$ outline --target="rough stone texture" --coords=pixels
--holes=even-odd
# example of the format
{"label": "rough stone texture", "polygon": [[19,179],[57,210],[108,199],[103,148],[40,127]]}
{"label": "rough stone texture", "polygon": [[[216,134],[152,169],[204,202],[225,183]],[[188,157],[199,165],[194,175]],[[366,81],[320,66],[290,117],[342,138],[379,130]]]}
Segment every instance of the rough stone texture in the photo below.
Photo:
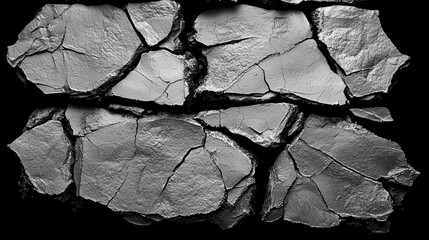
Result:
{"label": "rough stone texture", "polygon": [[299,11],[271,11],[247,5],[238,5],[232,8],[207,11],[198,16],[194,27],[196,31],[195,40],[209,47],[204,53],[208,62],[208,73],[203,84],[199,87],[197,91],[209,91],[242,94],[263,94],[270,90],[279,93],[291,93],[306,99],[326,104],[345,104],[345,97],[343,92],[345,87],[340,77],[331,71],[325,59],[318,49],[316,43],[312,40],[304,41],[312,36],[309,23],[303,13]]}
{"label": "rough stone texture", "polygon": [[[299,116],[298,115],[296,106],[285,103],[266,103],[268,104],[263,104],[240,107],[235,107],[223,110],[213,110],[201,112],[195,117],[209,126],[218,128],[223,127],[233,133],[245,136],[254,142],[265,147],[276,145],[282,142],[282,135],[286,135],[288,134],[286,126],[290,126]],[[291,134],[297,129],[293,129],[289,133]]]}
{"label": "rough stone texture", "polygon": [[[298,167],[303,175],[310,176],[321,170],[320,168],[312,165],[313,161],[308,161],[306,156],[318,155],[323,157],[322,169],[334,161],[361,174],[366,177],[376,180],[382,178],[394,180],[401,184],[410,186],[418,174],[406,161],[405,155],[397,143],[379,137],[360,126],[351,122],[333,118],[328,119],[314,114],[307,119],[303,130],[300,136],[290,150],[297,163]],[[306,164],[303,166],[299,165],[302,163]]]}
{"label": "rough stone texture", "polygon": [[384,107],[369,107],[365,108],[354,108],[350,109],[350,110],[354,116],[365,119],[377,122],[391,122],[393,121],[392,117],[388,108]]}
{"label": "rough stone texture", "polygon": [[369,219],[382,222],[386,221],[393,210],[393,203],[390,195],[379,180],[386,179],[410,187],[419,173],[407,164],[404,154],[396,143],[381,138],[359,126],[346,120],[335,118],[328,118],[316,115],[310,115],[306,120],[302,131],[299,137],[281,153],[270,171],[267,196],[264,206],[264,217],[266,221],[273,221],[282,218],[289,221],[302,223],[315,227],[329,227],[338,225],[340,221],[339,217],[351,217]]}
{"label": "rough stone texture", "polygon": [[[162,220],[192,222],[205,220],[216,223],[223,229],[232,228],[249,215],[267,222],[282,220],[318,228],[328,228],[356,221],[375,231],[387,231],[392,211],[398,207],[419,173],[406,162],[405,156],[398,144],[378,136],[353,122],[381,126],[393,120],[387,107],[361,107],[364,99],[366,106],[376,106],[375,93],[387,91],[393,74],[409,59],[397,50],[382,30],[377,12],[343,5],[359,5],[360,0],[289,0],[294,10],[284,11],[288,5],[270,1],[255,1],[262,6],[233,5],[232,1],[210,1],[210,11],[201,12],[168,0],[124,4],[124,10],[112,6],[46,5],[19,35],[16,44],[8,48],[7,61],[45,93],[68,93],[68,96],[45,96],[40,108],[31,114],[21,136],[9,144],[9,148],[19,157],[25,170],[22,182],[38,192],[71,204],[96,202],[118,213],[131,223],[145,225]],[[308,20],[302,11],[314,13]],[[312,30],[318,30],[318,38],[313,39]],[[358,98],[347,102],[346,95]]]}
{"label": "rough stone texture", "polygon": [[135,27],[142,35],[148,45],[151,46],[157,45],[165,40],[166,44],[162,45],[170,50],[174,50],[178,35],[182,29],[182,21],[179,17],[179,13],[180,5],[174,1],[168,0],[162,0],[160,1],[156,1],[140,3],[131,3],[126,6],[126,8]]}
{"label": "rough stone texture", "polygon": [[152,101],[159,104],[172,105],[182,105],[189,92],[188,91],[188,87],[184,77],[185,61],[185,57],[181,55],[175,55],[166,50],[160,50],[158,51],[152,51],[142,54],[140,61],[136,68],[130,72],[127,76],[112,88],[110,95],[117,96],[123,98],[142,101]]}
{"label": "rough stone texture", "polygon": [[347,6],[331,6],[317,9],[314,14],[317,22],[319,39],[326,45],[331,56],[345,72],[345,81],[351,93],[355,97],[359,97],[380,92],[387,92],[394,74],[409,58],[408,56],[401,54],[383,31],[378,15],[378,11],[374,10],[368,10]]}
{"label": "rough stone texture", "polygon": [[[224,201],[228,200],[229,208],[234,208],[237,213],[229,218],[227,212],[223,213],[226,226],[233,226],[240,218],[235,217],[241,211],[241,217],[249,214],[250,203],[244,203],[244,199],[250,200],[251,196],[241,197],[251,187],[252,183],[244,184],[248,179],[253,179],[253,164],[248,154],[239,149],[236,144],[220,133],[212,132],[205,133],[200,125],[185,117],[164,115],[139,118],[130,117],[125,121],[117,121],[117,116],[101,109],[77,109],[69,107],[66,115],[71,123],[77,119],[87,123],[91,127],[89,132],[78,138],[76,147],[77,157],[77,163],[75,167],[75,181],[78,187],[78,194],[87,199],[103,204],[116,211],[127,212],[134,212],[150,219],[152,215],[167,218],[183,217],[210,213],[223,208]],[[72,124],[73,133],[81,133],[73,129],[75,125],[80,129],[80,125]],[[96,119],[88,122],[82,119]],[[102,121],[109,118],[113,121]]]}
{"label": "rough stone texture", "polygon": [[57,120],[51,120],[26,131],[18,138],[8,145],[19,157],[32,184],[38,192],[51,195],[63,193],[72,181],[71,166],[73,161],[71,154],[71,144],[64,132],[62,124]]}
{"label": "rough stone texture", "polygon": [[86,93],[96,89],[113,78],[121,74],[122,69],[132,60],[134,54],[141,43],[126,15],[121,9],[107,5],[96,6],[70,5],[53,5],[47,4],[33,21],[28,24],[20,34],[16,43],[8,48],[7,60],[12,66],[20,68],[24,73],[28,81],[32,82],[45,93]]}

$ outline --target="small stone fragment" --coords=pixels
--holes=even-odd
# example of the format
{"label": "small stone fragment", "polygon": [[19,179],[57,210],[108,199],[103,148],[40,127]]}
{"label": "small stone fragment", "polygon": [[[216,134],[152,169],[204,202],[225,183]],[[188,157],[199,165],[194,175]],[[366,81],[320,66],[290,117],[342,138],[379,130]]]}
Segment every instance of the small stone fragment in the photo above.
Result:
{"label": "small stone fragment", "polygon": [[184,77],[185,61],[184,56],[179,55],[175,55],[166,50],[161,50],[157,51],[153,51],[142,54],[141,59],[137,67],[127,75],[127,76],[111,89],[111,95],[123,98],[142,101],[152,101],[159,104],[172,105],[183,105],[184,101],[188,94],[188,88]]}
{"label": "small stone fragment", "polygon": [[13,45],[8,47],[8,61],[12,66],[21,68],[28,81],[32,82],[45,93],[68,93],[79,94],[93,91],[110,80],[122,74],[122,70],[128,65],[141,43],[126,15],[121,9],[107,5],[96,6],[72,5],[53,5],[47,4],[33,21],[28,24],[20,34],[17,42]]}
{"label": "small stone fragment", "polygon": [[368,1],[366,0],[281,0],[282,2],[294,4],[299,4],[303,2],[330,2],[337,3],[339,2],[352,4],[354,3],[358,3]]}
{"label": "small stone fragment", "polygon": [[[290,150],[302,173],[311,176],[328,165],[333,161],[337,162],[371,179],[376,180],[382,178],[392,180],[406,186],[411,186],[413,182],[419,173],[408,165],[404,154],[398,144],[388,140],[379,137],[358,125],[345,120],[332,118],[330,119],[315,115],[311,115],[306,121],[302,132],[299,138]],[[315,159],[311,162],[309,159]]]}
{"label": "small stone fragment", "polygon": [[392,117],[388,108],[384,107],[369,107],[365,108],[354,108],[350,109],[350,110],[354,116],[365,119],[377,122],[391,122],[393,121]]}
{"label": "small stone fragment", "polygon": [[172,32],[174,35],[168,44],[168,48],[174,50],[174,41],[181,30],[181,19],[179,19],[179,13],[180,5],[174,1],[168,0],[160,0],[162,1],[157,1],[138,3],[131,3],[126,6],[126,8],[135,27],[142,35],[149,46],[153,46],[158,44],[167,38]]}
{"label": "small stone fragment", "polygon": [[349,6],[330,6],[316,9],[314,16],[318,27],[318,35],[320,40],[325,43],[330,54],[344,71],[346,75],[345,82],[354,97],[361,97],[380,92],[387,92],[394,74],[409,58],[408,56],[401,54],[390,40],[383,30],[378,16],[379,12],[375,10],[367,10]]}
{"label": "small stone fragment", "polygon": [[64,132],[61,122],[57,120],[50,120],[43,124],[35,127],[25,132],[13,142],[9,146],[19,157],[30,180],[37,192],[45,194],[54,195],[64,192],[72,181],[71,166],[73,162],[71,151],[71,145],[67,137]]}
{"label": "small stone fragment", "polygon": [[279,219],[283,216],[284,212],[285,198],[290,188],[295,181],[297,176],[295,170],[294,166],[293,161],[290,157],[288,151],[283,151],[277,158],[273,166],[271,167],[270,172],[268,184],[267,195],[264,204],[264,220],[269,222],[274,221]]}
{"label": "small stone fragment", "polygon": [[231,133],[239,134],[248,138],[259,145],[266,147],[281,143],[281,137],[284,131],[288,131],[285,126],[290,126],[297,117],[297,109],[295,105],[284,103],[268,103],[266,104],[262,104],[240,107],[235,107],[223,110],[213,110],[201,112],[195,118],[201,120],[206,124],[213,127],[226,127]]}
{"label": "small stone fragment", "polygon": [[74,135],[79,136],[83,136],[91,132],[99,129],[103,127],[125,122],[130,120],[128,118],[123,116],[119,114],[111,114],[108,110],[101,108],[88,107],[72,105],[69,105],[65,112],[66,119],[69,121],[73,136]]}

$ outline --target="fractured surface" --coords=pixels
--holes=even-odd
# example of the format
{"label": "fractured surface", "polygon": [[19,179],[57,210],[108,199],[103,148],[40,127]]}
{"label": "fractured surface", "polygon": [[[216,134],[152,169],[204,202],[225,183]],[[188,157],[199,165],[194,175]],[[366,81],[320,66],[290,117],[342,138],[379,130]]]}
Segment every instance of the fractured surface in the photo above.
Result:
{"label": "fractured surface", "polygon": [[239,5],[226,9],[218,9],[205,12],[197,17],[194,27],[196,31],[195,40],[209,47],[204,52],[208,62],[208,73],[204,82],[197,91],[208,91],[247,94],[261,94],[269,90],[280,93],[291,93],[306,99],[326,104],[345,104],[344,90],[345,86],[340,77],[331,71],[325,59],[318,49],[316,43],[312,40],[304,41],[312,37],[309,23],[303,13],[299,11],[281,11],[267,10],[247,5]]}
{"label": "fractured surface", "polygon": [[[252,161],[248,154],[239,149],[231,140],[219,133],[205,132],[201,126],[189,118],[165,115],[138,118],[130,117],[117,121],[119,117],[112,113],[108,115],[114,121],[83,121],[85,126],[72,124],[73,133],[92,125],[92,131],[78,138],[76,148],[77,162],[75,166],[75,180],[78,187],[78,194],[83,197],[103,204],[116,211],[129,212],[135,212],[145,216],[153,215],[168,218],[210,213],[222,208],[226,197],[232,206],[253,183],[239,184],[243,181],[249,181],[253,173],[253,166]],[[106,112],[99,109],[93,109],[90,119],[106,119]],[[70,120],[88,118],[88,110],[80,111],[81,117],[77,116],[75,108],[66,112],[74,112]],[[226,222],[229,217],[224,217]]]}
{"label": "fractured surface", "polygon": [[409,58],[399,52],[384,32],[381,25],[378,15],[378,11],[374,10],[367,10],[349,6],[331,6],[317,9],[314,14],[317,22],[319,39],[326,45],[331,56],[336,61],[346,74],[345,81],[353,96],[360,97],[379,92],[387,92],[394,74]]}
{"label": "fractured surface", "polygon": [[7,60],[13,67],[18,66],[24,73],[27,79],[38,87],[45,93],[55,93],[72,92],[83,93],[93,91],[111,79],[119,75],[124,67],[130,62],[141,43],[126,15],[121,9],[107,5],[96,6],[72,5],[51,5],[47,4],[33,21],[28,24],[20,34],[16,43],[8,48]]}
{"label": "fractured surface", "polygon": [[365,124],[383,126],[393,121],[388,107],[378,105],[371,96],[388,90],[393,74],[408,62],[408,57],[400,53],[383,31],[377,11],[357,8],[364,0],[283,0],[279,5],[258,1],[264,7],[213,1],[209,11],[193,10],[172,0],[125,4],[121,8],[108,5],[94,6],[55,4],[45,5],[32,21],[21,31],[15,44],[8,47],[7,62],[45,94],[67,93],[62,102],[46,101],[47,105],[32,112],[21,135],[7,146],[22,160],[24,181],[41,194],[57,196],[73,194],[80,201],[96,202],[116,212],[132,223],[143,225],[162,220],[192,222],[206,220],[217,224],[224,229],[233,227],[250,214],[267,222],[282,220],[318,228],[328,228],[356,220],[378,231],[389,224],[391,214],[420,173],[409,165],[399,144],[379,136],[365,128]]}

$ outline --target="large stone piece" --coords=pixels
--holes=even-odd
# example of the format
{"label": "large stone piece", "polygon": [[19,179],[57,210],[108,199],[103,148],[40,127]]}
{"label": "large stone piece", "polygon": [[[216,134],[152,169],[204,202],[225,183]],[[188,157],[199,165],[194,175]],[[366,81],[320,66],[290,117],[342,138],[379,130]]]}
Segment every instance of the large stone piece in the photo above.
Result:
{"label": "large stone piece", "polygon": [[[177,38],[177,32],[181,32],[181,20],[179,17],[179,13],[180,5],[174,1],[168,0],[160,0],[162,1],[157,1],[138,3],[131,3],[126,6],[126,8],[135,27],[142,35],[148,45],[151,46],[157,45],[165,40],[171,42],[167,44],[168,49],[174,50],[174,42]],[[172,34],[171,38],[168,37]]]}
{"label": "large stone piece", "polygon": [[340,77],[331,71],[327,62],[318,49],[314,40],[304,41],[312,36],[310,25],[302,11],[279,11],[267,10],[247,5],[238,5],[227,9],[220,9],[208,11],[200,14],[196,20],[194,27],[196,31],[194,39],[209,48],[204,52],[208,62],[208,73],[203,84],[196,91],[209,91],[248,95],[263,94],[271,91],[283,94],[292,94],[316,102],[327,104],[345,104],[344,90],[345,86]]}
{"label": "large stone piece", "polygon": [[38,192],[51,195],[63,193],[72,181],[71,166],[73,162],[71,151],[72,149],[71,143],[65,134],[61,122],[57,120],[49,120],[47,122],[27,130],[18,138],[8,146],[18,155],[22,163],[31,183]]}
{"label": "large stone piece", "polygon": [[351,93],[355,97],[361,97],[372,94],[382,92],[387,92],[394,74],[409,58],[408,56],[401,54],[383,31],[378,15],[378,11],[374,10],[367,10],[349,6],[331,6],[317,9],[314,15],[317,23],[319,39],[326,45],[329,52],[332,57],[346,73],[345,81]]}
{"label": "large stone piece", "polygon": [[152,101],[159,104],[172,105],[183,105],[184,102],[189,92],[187,83],[185,80],[184,72],[185,68],[185,57],[181,55],[175,55],[166,50],[160,50],[158,51],[152,51],[142,54],[140,61],[136,68],[130,72],[127,76],[112,88],[110,95],[128,99],[143,101]]}
{"label": "large stone piece", "polygon": [[32,82],[45,93],[71,93],[76,94],[92,92],[107,82],[121,75],[123,70],[130,62],[141,43],[125,12],[118,8],[107,5],[97,6],[69,5],[53,5],[47,4],[33,21],[28,24],[20,34],[16,43],[8,48],[7,60],[12,66],[20,68],[24,73],[28,81]]}
{"label": "large stone piece", "polygon": [[[244,203],[243,195],[249,202],[251,198],[245,194],[252,185],[253,164],[249,154],[244,152],[225,136],[219,133],[209,132],[205,133],[200,125],[185,116],[155,115],[138,118],[129,116],[128,120],[111,124],[107,121],[98,121],[101,125],[77,139],[76,149],[77,161],[75,165],[75,179],[79,196],[103,204],[116,211],[137,213],[146,218],[150,219],[154,216],[158,216],[162,219],[200,215],[208,214],[217,211],[222,212],[222,208],[234,208],[242,213],[238,219],[235,215],[229,215],[225,211],[223,225],[233,227],[245,214],[243,209],[248,209],[249,203]],[[93,109],[92,118],[97,119],[106,118],[106,112],[99,109]],[[84,119],[88,114],[88,110],[81,111],[82,116],[78,117],[75,109],[65,111],[75,113],[71,116],[76,119]],[[112,119],[118,118],[112,114]],[[225,200],[229,205],[224,206]],[[102,115],[98,118],[94,115]],[[250,180],[249,184],[243,184]]]}
{"label": "large stone piece", "polygon": [[383,186],[380,180],[385,179],[404,186],[411,186],[413,182],[419,173],[407,164],[404,154],[396,143],[381,138],[359,126],[347,120],[336,118],[328,118],[316,115],[310,115],[306,120],[302,132],[299,137],[280,154],[271,170],[264,207],[264,221],[273,221],[282,218],[288,221],[303,223],[315,227],[331,227],[340,224],[340,218],[349,217],[385,222],[393,210],[393,204],[390,194]]}
{"label": "large stone piece", "polygon": [[283,141],[282,137],[293,134],[297,130],[293,123],[301,117],[295,105],[284,103],[269,103],[265,104],[229,108],[224,110],[213,110],[201,112],[196,116],[196,119],[200,120],[209,126],[219,128],[223,127],[229,130],[230,132],[244,136],[256,143],[262,146],[266,147],[278,145]]}

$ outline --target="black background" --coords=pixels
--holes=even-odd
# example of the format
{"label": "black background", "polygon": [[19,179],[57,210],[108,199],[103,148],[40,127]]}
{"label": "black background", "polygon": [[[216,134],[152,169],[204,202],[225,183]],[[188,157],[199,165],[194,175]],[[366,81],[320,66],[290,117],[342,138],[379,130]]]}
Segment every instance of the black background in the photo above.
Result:
{"label": "black background", "polygon": [[[427,188],[425,184],[428,178],[427,155],[423,154],[427,147],[427,123],[426,110],[428,110],[424,86],[428,76],[422,73],[428,68],[425,56],[427,49],[427,14],[423,10],[423,1],[408,1],[370,0],[375,8],[380,9],[380,17],[384,30],[401,52],[412,57],[409,67],[397,73],[394,79],[395,83],[389,92],[386,103],[390,108],[395,121],[388,129],[388,135],[401,145],[411,165],[422,173],[406,196],[403,209],[394,213],[391,218],[392,222],[390,234],[372,234],[354,227],[345,227],[323,230],[282,222],[267,224],[250,219],[234,230],[222,231],[216,226],[208,223],[184,224],[174,224],[168,223],[156,224],[149,227],[139,227],[129,224],[105,208],[94,204],[75,205],[20,191],[19,183],[21,167],[18,159],[5,146],[19,136],[30,113],[41,101],[33,85],[21,82],[6,62],[6,46],[14,44],[20,31],[32,20],[36,11],[49,1],[38,0],[26,1],[17,0],[1,4],[1,50],[0,57],[2,69],[0,87],[1,144],[0,167],[1,176],[0,191],[2,204],[0,205],[1,217],[0,229],[2,234],[10,233],[16,236],[45,236],[55,238],[92,235],[99,236],[134,236],[145,239],[151,237],[188,237],[192,238],[219,237],[253,237],[260,236],[264,238],[297,238],[306,239],[311,237],[337,239],[393,239],[405,237],[426,239],[429,227],[426,194]],[[202,4],[197,0],[195,4]]]}

